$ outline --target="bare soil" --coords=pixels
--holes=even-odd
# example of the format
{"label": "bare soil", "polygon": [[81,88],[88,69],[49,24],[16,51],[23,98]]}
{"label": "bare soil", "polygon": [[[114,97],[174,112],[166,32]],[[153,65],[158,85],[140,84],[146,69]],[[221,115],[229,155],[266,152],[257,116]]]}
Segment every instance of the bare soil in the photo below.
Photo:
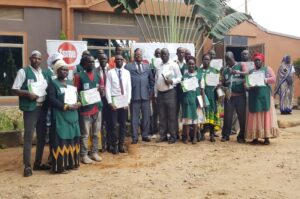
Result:
{"label": "bare soil", "polygon": [[[300,198],[300,130],[299,126],[289,128],[281,129],[281,136],[271,140],[271,145],[267,146],[261,145],[237,144],[235,136],[231,137],[231,141],[227,143],[221,143],[218,138],[216,143],[210,143],[208,140],[195,145],[178,143],[172,145],[140,142],[136,145],[127,144],[129,152],[127,154],[113,155],[106,153],[101,154],[104,160],[100,163],[89,165],[81,164],[80,169],[66,174],[55,175],[44,171],[35,171],[32,177],[26,178],[22,176],[23,169],[22,162],[22,147],[0,150],[0,199],[13,198],[54,198],[58,199],[79,198],[180,198],[229,199],[259,199],[263,198],[270,199]],[[289,121],[294,120],[300,121],[300,111],[292,115],[284,116],[279,116],[279,120]],[[45,149],[45,159],[49,150]]]}

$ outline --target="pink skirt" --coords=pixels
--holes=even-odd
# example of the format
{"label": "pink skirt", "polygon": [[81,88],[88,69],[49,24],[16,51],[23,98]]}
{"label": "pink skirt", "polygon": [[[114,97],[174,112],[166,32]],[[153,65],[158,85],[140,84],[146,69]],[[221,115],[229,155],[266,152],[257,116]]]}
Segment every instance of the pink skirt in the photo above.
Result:
{"label": "pink skirt", "polygon": [[246,140],[250,140],[257,139],[262,138],[260,139],[269,138],[273,138],[278,136],[279,135],[279,131],[277,122],[276,109],[275,111],[274,100],[272,96],[271,95],[270,104],[270,110],[266,112],[258,112],[254,113],[248,112],[247,122],[246,127]]}

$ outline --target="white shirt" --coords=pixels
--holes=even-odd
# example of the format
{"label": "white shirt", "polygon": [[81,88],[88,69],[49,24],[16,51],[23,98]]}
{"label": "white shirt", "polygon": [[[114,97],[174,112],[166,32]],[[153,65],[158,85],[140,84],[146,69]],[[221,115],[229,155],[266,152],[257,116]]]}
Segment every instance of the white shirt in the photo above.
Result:
{"label": "white shirt", "polygon": [[[156,70],[155,81],[154,91],[155,93],[155,97],[157,97],[158,90],[159,91],[166,91],[172,89],[176,87],[176,84],[180,83],[181,81],[182,76],[178,65],[177,63],[169,60],[167,63],[162,63],[158,66]],[[171,79],[173,82],[173,84],[171,85],[167,85],[163,76],[163,74],[169,74],[171,75]]]}
{"label": "white shirt", "polygon": [[107,97],[108,104],[112,103],[112,97],[114,96],[118,96],[122,95],[121,92],[121,88],[119,82],[118,71],[121,70],[121,78],[123,86],[124,95],[126,95],[128,99],[128,104],[130,103],[131,97],[131,79],[129,71],[123,68],[119,69],[117,68],[115,68],[108,71],[106,77],[106,99]]}
{"label": "white shirt", "polygon": [[[20,69],[18,72],[13,84],[12,89],[15,89],[20,90],[22,86],[26,79],[26,75],[24,69]],[[38,70],[35,69],[31,66],[29,66],[30,68],[33,72],[36,78],[37,82],[40,81],[44,81],[45,79],[42,73],[42,70],[39,66]],[[45,100],[45,95],[44,97],[40,97],[35,101],[40,102],[46,101]]]}
{"label": "white shirt", "polygon": [[184,64],[186,64],[184,59],[181,63],[179,60],[174,61],[177,63],[180,69],[182,68]]}

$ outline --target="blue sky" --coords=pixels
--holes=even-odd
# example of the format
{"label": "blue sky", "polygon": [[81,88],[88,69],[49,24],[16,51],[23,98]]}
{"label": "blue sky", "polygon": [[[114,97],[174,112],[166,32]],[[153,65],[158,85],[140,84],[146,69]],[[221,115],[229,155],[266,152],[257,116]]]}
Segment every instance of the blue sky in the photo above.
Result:
{"label": "blue sky", "polygon": [[[291,35],[300,37],[300,22],[299,24],[300,16],[300,0],[286,0],[282,1],[278,0],[248,0],[248,12],[253,18],[255,22],[256,22],[268,30],[277,32]],[[245,0],[230,0],[228,3],[231,7],[239,11],[245,12]]]}

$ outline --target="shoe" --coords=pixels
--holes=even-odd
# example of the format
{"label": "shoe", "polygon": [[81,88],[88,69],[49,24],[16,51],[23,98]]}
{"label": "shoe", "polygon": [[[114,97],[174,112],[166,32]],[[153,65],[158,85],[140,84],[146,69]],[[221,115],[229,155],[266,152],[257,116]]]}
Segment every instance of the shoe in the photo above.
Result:
{"label": "shoe", "polygon": [[151,139],[156,139],[157,137],[156,133],[155,135],[154,133],[151,137]]}
{"label": "shoe", "polygon": [[246,142],[244,138],[237,138],[237,142],[240,143],[245,143]]}
{"label": "shoe", "polygon": [[210,142],[215,142],[216,141],[214,137],[216,136],[212,135],[210,137]]}
{"label": "shoe", "polygon": [[229,138],[225,137],[222,137],[221,140],[221,142],[224,142],[229,141]]}
{"label": "shoe", "polygon": [[203,133],[199,133],[197,137],[198,140],[196,141],[200,142],[205,140],[205,134]]}
{"label": "shoe", "polygon": [[169,139],[168,144],[173,144],[177,141],[175,139]]}
{"label": "shoe", "polygon": [[142,137],[142,141],[146,142],[150,142],[152,140],[148,137],[144,137],[143,139]]}
{"label": "shoe", "polygon": [[112,150],[112,154],[116,155],[117,154],[119,153],[117,145],[115,146],[113,146]]}
{"label": "shoe", "polygon": [[263,143],[265,145],[270,145],[270,143],[269,138],[265,138],[265,139]]}
{"label": "shoe", "polygon": [[187,140],[185,139],[182,140],[183,144],[187,144]]}
{"label": "shoe", "polygon": [[25,167],[24,170],[24,177],[27,177],[32,176],[32,172],[31,167]]}
{"label": "shoe", "polygon": [[138,142],[138,140],[132,140],[131,144],[137,144]]}
{"label": "shoe", "polygon": [[47,164],[42,164],[40,165],[34,164],[33,170],[50,170],[51,168],[51,166]]}
{"label": "shoe", "polygon": [[96,153],[92,153],[91,158],[93,160],[97,162],[101,162],[102,160],[102,158]]}
{"label": "shoe", "polygon": [[259,144],[259,143],[258,139],[252,139],[254,140],[250,143],[253,145],[255,145]]}
{"label": "shoe", "polygon": [[218,136],[215,132],[213,135],[215,137],[219,137],[219,134]]}
{"label": "shoe", "polygon": [[90,164],[93,163],[93,160],[91,159],[86,155],[84,155],[81,159],[82,163],[86,164]]}
{"label": "shoe", "polygon": [[123,145],[119,145],[118,150],[120,153],[125,153],[125,150]]}

